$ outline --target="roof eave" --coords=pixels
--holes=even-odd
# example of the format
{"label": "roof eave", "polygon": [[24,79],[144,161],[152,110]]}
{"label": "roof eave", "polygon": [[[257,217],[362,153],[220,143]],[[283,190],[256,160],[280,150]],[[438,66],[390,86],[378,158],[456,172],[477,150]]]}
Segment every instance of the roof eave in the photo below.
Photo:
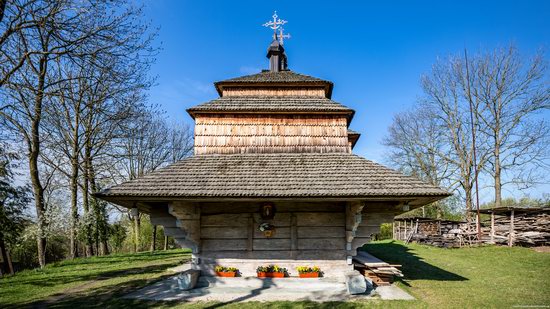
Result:
{"label": "roof eave", "polygon": [[348,115],[348,126],[353,118],[355,111],[350,109],[349,110],[333,111],[321,110],[317,111],[299,110],[267,110],[232,110],[228,109],[222,110],[217,109],[207,110],[191,108],[185,109],[194,120],[196,115],[201,114],[259,114],[267,114],[265,113],[274,114],[307,114],[316,115],[321,114],[344,115]]}
{"label": "roof eave", "polygon": [[132,207],[140,202],[166,202],[177,201],[200,202],[229,201],[241,202],[250,201],[281,201],[296,200],[319,201],[354,201],[377,202],[398,202],[409,203],[411,209],[415,209],[425,205],[451,196],[453,194],[447,193],[436,195],[390,195],[338,196],[264,196],[260,197],[246,196],[216,196],[212,197],[206,196],[154,196],[132,195],[109,195],[97,193],[93,196],[124,207]]}

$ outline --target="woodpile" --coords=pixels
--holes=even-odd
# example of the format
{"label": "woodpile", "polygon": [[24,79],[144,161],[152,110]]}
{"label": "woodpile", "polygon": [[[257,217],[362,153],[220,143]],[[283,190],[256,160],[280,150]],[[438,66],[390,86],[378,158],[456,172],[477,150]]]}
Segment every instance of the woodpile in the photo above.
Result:
{"label": "woodpile", "polygon": [[[524,213],[515,214],[513,221],[513,231],[512,237],[514,245],[525,246],[546,246],[550,245],[550,214],[547,212],[542,212],[532,213],[528,212]],[[511,216],[505,215],[507,216],[495,216],[494,221],[494,228],[493,243],[505,245],[508,244],[510,233],[510,228]],[[491,242],[491,222],[482,222],[482,241],[489,243]]]}
{"label": "woodpile", "polygon": [[465,223],[460,221],[444,220],[417,217],[415,218],[404,218],[396,219],[394,223],[394,239],[401,240],[408,242],[412,242],[446,248],[453,248],[460,247],[465,244],[469,244],[470,240]]}
{"label": "woodpile", "polygon": [[395,265],[387,263],[371,255],[364,251],[358,251],[356,256],[353,258],[354,268],[359,271],[366,277],[372,280],[375,285],[379,286],[390,285],[394,280],[395,276],[399,277],[403,277],[402,272],[398,269],[402,265]]}
{"label": "woodpile", "polygon": [[415,233],[410,240],[420,244],[424,244],[438,247],[447,248],[456,248],[461,247],[462,243],[460,237],[456,236],[448,237],[441,235],[427,235],[419,233]]}

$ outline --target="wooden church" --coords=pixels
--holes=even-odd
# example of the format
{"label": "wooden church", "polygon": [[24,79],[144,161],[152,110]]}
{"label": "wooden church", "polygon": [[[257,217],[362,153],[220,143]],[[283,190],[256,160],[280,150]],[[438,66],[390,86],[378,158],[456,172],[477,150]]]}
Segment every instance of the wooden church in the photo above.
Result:
{"label": "wooden church", "polygon": [[216,265],[237,267],[243,276],[256,276],[256,267],[273,263],[287,268],[291,276],[297,275],[296,266],[320,266],[326,277],[339,277],[353,268],[352,261],[357,249],[369,241],[372,235],[378,233],[382,223],[391,222],[396,214],[448,197],[448,192],[356,155],[351,152],[360,135],[349,129],[355,111],[332,100],[333,82],[289,71],[284,46],[276,35],[268,49],[269,69],[256,74],[215,82],[219,98],[186,110],[195,121],[194,155],[137,179],[110,188],[96,195],[107,201],[149,214],[153,223],[164,226],[165,233],[174,237],[179,244],[193,250],[193,268],[200,270],[202,276],[212,276]]}

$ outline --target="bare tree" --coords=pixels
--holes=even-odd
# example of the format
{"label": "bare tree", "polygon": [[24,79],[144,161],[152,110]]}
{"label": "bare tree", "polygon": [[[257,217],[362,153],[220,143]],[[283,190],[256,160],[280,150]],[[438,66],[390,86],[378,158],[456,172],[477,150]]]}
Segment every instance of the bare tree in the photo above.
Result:
{"label": "bare tree", "polygon": [[[74,63],[106,67],[113,64],[103,59],[124,59],[127,65],[132,66],[132,61],[140,61],[147,53],[151,38],[142,36],[148,25],[139,24],[137,18],[141,10],[130,7],[126,9],[115,9],[124,2],[120,1],[109,2],[98,0],[88,0],[84,1],[70,0],[43,1],[37,0],[23,0],[7,4],[6,8],[11,8],[11,4],[23,6],[30,5],[32,9],[18,10],[28,19],[36,22],[24,27],[16,27],[8,42],[0,42],[3,68],[9,68],[3,71],[1,94],[4,99],[0,106],[0,116],[5,125],[19,134],[26,145],[31,182],[33,188],[38,229],[37,241],[39,262],[41,266],[45,265],[45,249],[46,239],[43,234],[44,224],[43,215],[46,209],[44,201],[44,185],[40,178],[40,159],[42,151],[43,127],[43,111],[56,102],[54,88],[65,80],[63,75],[59,75],[54,68],[57,63]],[[12,29],[10,25],[3,25],[12,18],[5,18],[2,22],[4,29]],[[122,66],[124,61],[117,61],[118,66]],[[11,69],[5,64],[15,65]]]}
{"label": "bare tree", "polygon": [[462,57],[452,57],[445,61],[439,61],[433,66],[431,74],[422,77],[422,86],[424,93],[420,106],[437,124],[440,128],[448,148],[447,152],[439,154],[455,167],[456,172],[455,179],[460,184],[465,200],[467,221],[471,218],[475,180],[479,175],[487,160],[489,151],[485,143],[480,142],[476,143],[477,160],[474,160],[473,149],[474,145],[472,139],[478,134],[480,123],[478,117],[472,118],[470,112],[473,108],[476,113],[480,111],[480,105],[478,101],[472,100],[471,94],[468,90],[472,85],[471,72],[475,72]]}
{"label": "bare tree", "polygon": [[[486,170],[492,177],[494,181],[494,189],[495,207],[500,207],[502,198],[502,187],[509,183],[528,185],[536,183],[538,179],[544,179],[544,170],[548,170],[548,148],[550,128],[547,119],[536,119],[537,114],[550,108],[550,89],[544,78],[547,71],[547,65],[541,52],[531,60],[525,63],[513,45],[506,49],[497,49],[491,53],[479,54],[473,58],[472,65],[476,72],[473,83],[473,96],[483,106],[478,114],[482,122],[481,131],[485,138],[491,142],[491,153]],[[513,173],[512,177],[507,180],[502,176],[505,171]]]}
{"label": "bare tree", "polygon": [[[482,172],[486,172],[494,179],[495,205],[500,205],[502,185],[512,182],[533,183],[529,177],[536,171],[547,169],[549,128],[547,120],[536,117],[538,113],[549,108],[549,88],[543,81],[546,71],[546,66],[540,53],[525,67],[514,47],[505,50],[499,49],[491,54],[481,54],[469,59],[464,56],[451,57],[437,62],[430,73],[422,78],[423,95],[414,110],[397,115],[385,143],[391,149],[390,158],[395,165],[436,185],[442,185],[437,181],[446,178],[452,190],[457,183],[465,200],[468,221],[473,202],[474,181]],[[502,171],[509,171],[508,182],[503,182]],[[477,159],[473,156],[475,148]]]}
{"label": "bare tree", "polygon": [[[450,190],[455,190],[457,186],[458,182],[455,176],[456,167],[452,165],[448,158],[450,154],[447,145],[443,128],[423,110],[415,107],[414,109],[397,114],[394,118],[388,133],[383,143],[390,149],[388,158],[391,165],[395,166],[405,173],[416,177],[436,186],[446,188]],[[442,203],[437,202],[432,205],[436,210],[437,217],[443,217]],[[423,217],[427,214],[423,206]]]}
{"label": "bare tree", "polygon": [[[125,135],[120,141],[120,152],[122,160],[119,169],[124,171],[127,179],[135,179],[166,165],[182,159],[190,155],[193,148],[193,140],[191,128],[186,125],[173,123],[170,125],[163,116],[163,112],[155,106],[152,106],[147,109],[141,111],[140,115],[124,129]],[[141,215],[132,215],[136,250],[139,243],[138,239]],[[156,226],[153,226],[153,239],[156,239]]]}
{"label": "bare tree", "polygon": [[93,80],[93,76],[87,74],[90,67],[79,66],[57,63],[58,74],[65,77],[66,81],[57,85],[56,90],[56,104],[46,111],[45,121],[47,124],[44,129],[48,138],[45,142],[46,154],[42,156],[45,163],[59,170],[68,179],[70,190],[71,226],[70,237],[70,258],[78,257],[77,234],[79,222],[78,203],[80,154],[83,146],[82,120],[85,104],[85,96]]}
{"label": "bare tree", "polygon": [[32,29],[37,28],[39,23],[46,20],[48,15],[56,8],[55,3],[46,1],[10,0],[0,0],[0,89],[28,60],[32,56],[42,52],[39,46],[28,44],[23,48],[20,46],[24,41],[23,33]]}
{"label": "bare tree", "polygon": [[[478,152],[478,161],[474,160],[472,137],[478,130],[480,124],[477,117],[470,118],[470,97],[467,91],[472,82],[467,73],[467,63],[460,58],[455,57],[442,61],[438,61],[433,67],[430,73],[422,77],[422,88],[424,93],[417,105],[412,111],[400,114],[395,118],[385,143],[392,151],[390,158],[398,167],[435,185],[444,186],[452,190],[458,188],[465,201],[466,209],[466,218],[470,221],[470,211],[472,210],[475,178],[480,172],[487,160],[488,153],[486,145],[482,142],[476,145]],[[476,110],[479,106],[479,102],[472,102]]]}

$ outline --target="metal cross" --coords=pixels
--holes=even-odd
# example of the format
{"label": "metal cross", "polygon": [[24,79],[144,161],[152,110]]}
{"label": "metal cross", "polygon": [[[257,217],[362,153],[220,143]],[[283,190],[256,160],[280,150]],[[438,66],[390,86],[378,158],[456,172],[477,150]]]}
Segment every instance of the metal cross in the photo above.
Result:
{"label": "metal cross", "polygon": [[280,27],[279,29],[279,33],[278,38],[281,45],[284,45],[284,39],[290,39],[291,37],[292,36],[288,33],[289,34],[283,34],[284,28]]}
{"label": "metal cross", "polygon": [[273,20],[263,24],[264,27],[268,27],[274,30],[273,38],[276,39],[277,39],[277,29],[278,29],[283,25],[287,23],[287,22],[288,21],[279,19],[276,11],[275,11],[272,17],[273,17]]}

